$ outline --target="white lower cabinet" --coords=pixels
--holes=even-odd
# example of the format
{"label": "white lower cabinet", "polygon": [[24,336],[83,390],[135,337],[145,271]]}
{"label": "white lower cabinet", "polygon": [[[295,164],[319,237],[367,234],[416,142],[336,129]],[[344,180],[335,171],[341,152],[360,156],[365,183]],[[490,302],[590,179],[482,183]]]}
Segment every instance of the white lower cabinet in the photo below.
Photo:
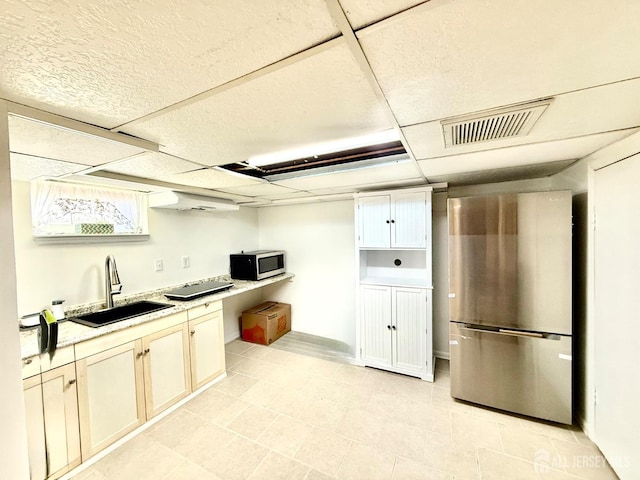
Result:
{"label": "white lower cabinet", "polygon": [[430,290],[421,288],[398,287],[379,285],[362,285],[360,289],[361,326],[360,339],[361,350],[360,355],[362,361],[365,365],[432,380],[431,359],[427,349],[429,304]]}
{"label": "white lower cabinet", "polygon": [[37,375],[24,380],[24,391],[27,425],[30,472],[30,479],[35,480],[49,478],[56,479],[81,463],[75,364],[71,363],[45,372],[41,375]]}
{"label": "white lower cabinet", "polygon": [[136,340],[82,359],[77,362],[78,383],[78,393],[83,459],[87,459],[144,423],[146,419],[144,393],[142,340]]}
{"label": "white lower cabinet", "polygon": [[190,346],[191,360],[191,378],[192,388],[194,391],[225,372],[225,362],[224,341],[223,320],[222,309],[212,313],[208,313],[202,316],[189,321]]}

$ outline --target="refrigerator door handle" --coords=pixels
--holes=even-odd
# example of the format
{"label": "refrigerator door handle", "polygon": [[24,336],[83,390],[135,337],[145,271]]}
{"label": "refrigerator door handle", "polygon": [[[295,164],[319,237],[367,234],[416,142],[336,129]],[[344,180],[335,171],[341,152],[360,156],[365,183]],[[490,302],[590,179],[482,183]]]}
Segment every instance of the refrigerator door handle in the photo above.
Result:
{"label": "refrigerator door handle", "polygon": [[498,332],[503,334],[517,336],[525,337],[538,338],[544,338],[544,334],[535,332],[516,331],[507,329],[499,329]]}

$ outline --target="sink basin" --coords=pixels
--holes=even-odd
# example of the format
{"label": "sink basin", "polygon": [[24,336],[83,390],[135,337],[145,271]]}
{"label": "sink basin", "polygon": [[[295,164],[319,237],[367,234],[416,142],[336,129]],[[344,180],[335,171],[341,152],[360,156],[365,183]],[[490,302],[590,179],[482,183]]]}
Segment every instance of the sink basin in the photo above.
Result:
{"label": "sink basin", "polygon": [[70,319],[71,321],[92,327],[99,327],[153,312],[172,307],[173,305],[156,302],[144,301],[137,302],[95,312]]}

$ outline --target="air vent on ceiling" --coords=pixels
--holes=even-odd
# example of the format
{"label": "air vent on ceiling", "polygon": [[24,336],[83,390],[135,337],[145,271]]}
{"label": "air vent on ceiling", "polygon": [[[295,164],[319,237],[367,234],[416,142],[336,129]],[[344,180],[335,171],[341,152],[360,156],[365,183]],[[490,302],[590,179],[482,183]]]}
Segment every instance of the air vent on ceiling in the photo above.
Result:
{"label": "air vent on ceiling", "polygon": [[527,135],[553,99],[549,99],[462,116],[450,118],[441,121],[444,137],[445,147],[458,146],[481,142]]}

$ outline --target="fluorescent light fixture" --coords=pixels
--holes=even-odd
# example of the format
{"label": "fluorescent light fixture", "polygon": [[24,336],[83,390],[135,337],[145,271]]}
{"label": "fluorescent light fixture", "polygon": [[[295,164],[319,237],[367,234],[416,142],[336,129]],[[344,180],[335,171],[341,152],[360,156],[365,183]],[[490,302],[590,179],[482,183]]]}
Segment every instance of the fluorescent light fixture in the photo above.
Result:
{"label": "fluorescent light fixture", "polygon": [[392,142],[400,140],[399,133],[394,129],[392,129],[370,134],[314,144],[289,150],[260,155],[252,157],[247,160],[248,164],[256,167],[274,164],[336,152]]}

